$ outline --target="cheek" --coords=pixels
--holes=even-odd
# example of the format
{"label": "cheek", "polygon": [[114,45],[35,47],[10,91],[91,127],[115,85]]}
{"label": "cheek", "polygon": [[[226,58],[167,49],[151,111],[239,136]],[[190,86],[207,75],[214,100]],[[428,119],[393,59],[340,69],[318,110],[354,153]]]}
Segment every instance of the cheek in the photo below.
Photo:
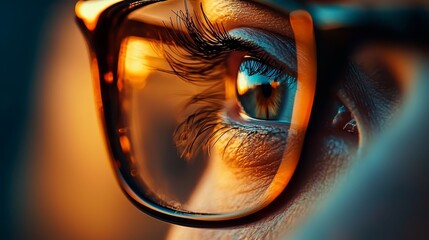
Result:
{"label": "cheek", "polygon": [[[210,160],[203,176],[200,180],[190,199],[188,204],[194,209],[200,209],[204,212],[225,212],[243,209],[243,206],[250,207],[256,207],[265,202],[270,187],[282,161],[285,149],[292,150],[294,139],[296,135],[289,132],[283,128],[277,128],[256,126],[249,126],[248,124],[232,122],[229,117],[224,116],[222,122],[214,129],[215,134],[211,139],[208,145],[210,146]],[[286,139],[289,139],[290,146],[286,147]]]}
{"label": "cheek", "polygon": [[[341,174],[350,164],[350,160],[356,151],[356,142],[353,138],[349,138],[338,132],[325,132],[311,135],[306,145],[311,151],[306,151],[301,160],[294,176],[285,190],[274,203],[276,206],[270,208],[267,216],[260,221],[244,226],[232,229],[202,229],[174,226],[169,230],[168,239],[230,239],[238,238],[265,239],[275,239],[280,237],[295,227],[307,214],[311,213],[311,209],[315,207],[315,203],[319,202],[330,193],[332,187]],[[204,199],[200,199],[208,204],[213,200],[211,194],[206,194]]]}

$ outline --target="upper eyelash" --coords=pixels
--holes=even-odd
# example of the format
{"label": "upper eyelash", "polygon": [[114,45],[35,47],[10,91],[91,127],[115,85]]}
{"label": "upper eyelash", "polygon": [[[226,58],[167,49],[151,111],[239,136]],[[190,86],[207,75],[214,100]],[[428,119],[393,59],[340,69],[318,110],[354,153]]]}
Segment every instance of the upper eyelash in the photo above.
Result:
{"label": "upper eyelash", "polygon": [[[203,9],[202,5],[200,5],[201,11],[201,15],[194,11],[194,16],[191,15],[187,7],[185,5],[185,11],[175,11],[176,20],[170,19],[169,27],[164,23],[168,33],[173,40],[173,45],[169,45],[170,51],[165,51],[165,57],[171,68],[173,73],[185,80],[195,83],[201,83],[203,75],[205,81],[216,80],[221,72],[225,69],[225,60],[230,53],[235,51],[244,52],[252,56],[258,56],[258,60],[265,65],[270,66],[276,70],[269,73],[274,77],[286,74],[294,77],[294,73],[273,59],[263,50],[260,47],[241,38],[232,36],[227,32],[222,24],[212,23],[208,18]],[[263,67],[264,72],[267,68]]]}
{"label": "upper eyelash", "polygon": [[255,74],[259,74],[267,77],[271,79],[275,79],[280,82],[286,82],[287,84],[291,84],[296,81],[296,78],[288,74],[286,74],[281,70],[277,68],[262,62],[261,61],[261,60],[254,57],[245,57],[246,60],[242,61],[239,70],[242,72],[248,71],[246,72],[251,76]]}

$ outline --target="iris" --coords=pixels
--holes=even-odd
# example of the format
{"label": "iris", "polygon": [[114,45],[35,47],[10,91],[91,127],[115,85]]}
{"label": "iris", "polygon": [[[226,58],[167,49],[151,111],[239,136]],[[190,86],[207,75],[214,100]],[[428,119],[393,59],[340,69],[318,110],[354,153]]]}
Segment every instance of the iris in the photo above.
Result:
{"label": "iris", "polygon": [[237,99],[242,109],[242,113],[245,117],[262,120],[273,120],[290,123],[296,89],[296,78],[289,75],[255,58],[249,57],[245,57],[241,63],[237,74],[236,87]]}

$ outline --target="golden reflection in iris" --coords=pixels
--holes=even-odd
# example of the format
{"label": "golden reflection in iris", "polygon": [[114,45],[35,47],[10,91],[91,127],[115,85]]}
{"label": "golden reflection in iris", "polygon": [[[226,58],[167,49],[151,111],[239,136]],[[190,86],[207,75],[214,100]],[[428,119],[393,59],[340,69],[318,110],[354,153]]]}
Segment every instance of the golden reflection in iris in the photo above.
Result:
{"label": "golden reflection in iris", "polygon": [[[237,92],[240,97],[246,94],[253,95],[248,91],[253,91],[254,93],[256,113],[255,117],[261,119],[268,119],[273,118],[278,115],[281,110],[282,95],[285,93],[280,87],[280,82],[276,81],[276,79],[270,79],[269,78],[270,82],[258,82],[258,80],[254,80],[252,82],[251,78],[260,78],[264,79],[268,76],[256,75],[251,76],[246,72],[239,71],[237,78],[237,85],[236,83]],[[267,96],[263,93],[262,86],[269,83],[271,88],[271,92],[270,96]],[[245,106],[242,106],[244,111],[246,112]]]}
{"label": "golden reflection in iris", "polygon": [[247,79],[246,74],[242,72],[239,72],[237,79],[237,91],[239,95],[244,95],[249,89],[249,87]]}
{"label": "golden reflection in iris", "polygon": [[86,26],[90,31],[94,30],[97,24],[100,15],[105,9],[118,2],[123,1],[121,0],[105,0],[101,1],[81,1],[76,4],[75,8],[75,12],[77,16],[83,20]]}

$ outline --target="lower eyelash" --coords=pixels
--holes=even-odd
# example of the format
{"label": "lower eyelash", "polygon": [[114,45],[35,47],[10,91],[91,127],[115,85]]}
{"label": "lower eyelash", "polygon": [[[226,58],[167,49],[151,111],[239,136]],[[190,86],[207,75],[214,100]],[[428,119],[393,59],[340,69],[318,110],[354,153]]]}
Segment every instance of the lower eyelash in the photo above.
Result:
{"label": "lower eyelash", "polygon": [[[296,148],[292,145],[297,142],[296,136],[293,132],[289,132],[287,126],[278,127],[274,126],[263,126],[252,123],[240,123],[233,119],[225,112],[221,112],[219,117],[222,119],[222,123],[225,129],[218,132],[211,138],[206,140],[211,144],[209,150],[216,151],[222,163],[237,176],[237,179],[246,179],[253,184],[256,184],[255,189],[265,189],[275,175],[278,168],[283,159],[284,151]],[[286,140],[289,146],[286,149]]]}
{"label": "lower eyelash", "polygon": [[257,139],[259,144],[270,140],[276,139],[283,142],[288,129],[284,127],[264,126],[257,124],[241,123],[230,118],[224,110],[225,106],[225,98],[222,90],[224,86],[210,87],[205,91],[193,96],[187,103],[184,110],[188,108],[197,107],[186,119],[179,124],[174,133],[173,137],[181,158],[188,160],[193,159],[201,153],[209,155],[212,148],[221,140],[225,143],[222,153],[222,158],[227,150],[231,152],[229,148],[231,141],[242,141],[233,150],[237,152],[241,150],[241,147],[247,145],[250,140]]}
{"label": "lower eyelash", "polygon": [[211,134],[221,122],[218,116],[218,114],[223,108],[225,100],[224,91],[223,92],[224,86],[221,84],[210,87],[198,94],[191,97],[184,107],[184,113],[188,109],[193,107],[197,108],[188,117],[177,126],[173,136],[177,148],[179,152],[180,157],[189,160],[196,156],[200,151],[200,149],[208,150],[207,144]]}

